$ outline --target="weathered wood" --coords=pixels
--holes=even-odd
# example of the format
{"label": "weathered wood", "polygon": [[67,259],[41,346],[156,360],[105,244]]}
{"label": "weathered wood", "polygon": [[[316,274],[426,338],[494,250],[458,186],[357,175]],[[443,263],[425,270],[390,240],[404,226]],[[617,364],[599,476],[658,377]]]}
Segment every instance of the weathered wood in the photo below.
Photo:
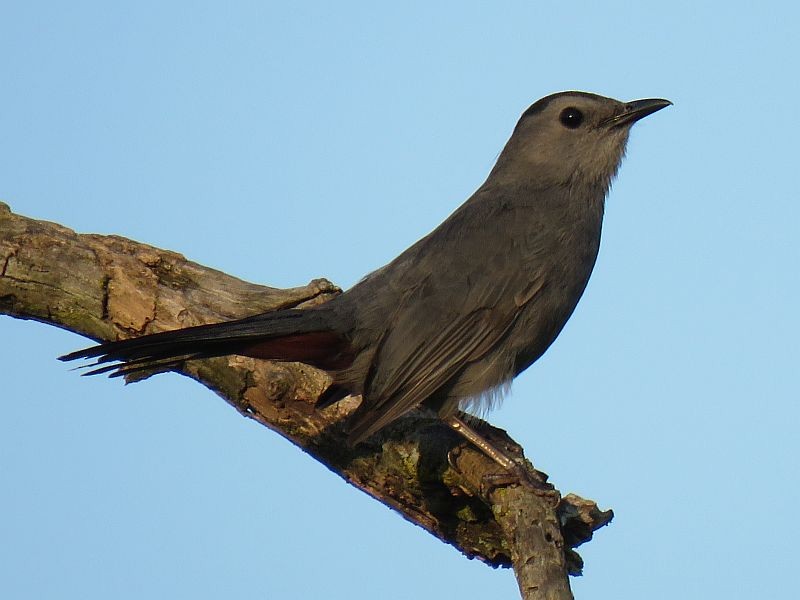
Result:
{"label": "weathered wood", "polygon": [[[567,573],[580,571],[580,559],[571,549],[591,537],[591,532],[611,520],[611,512],[601,513],[593,503],[570,495],[559,502],[557,492],[542,495],[522,485],[484,491],[485,481],[498,467],[431,415],[414,412],[354,449],[345,445],[341,421],[359,402],[352,397],[323,410],[316,410],[313,403],[330,382],[326,374],[300,363],[276,363],[233,356],[185,363],[179,371],[209,387],[241,413],[284,436],[346,480],[465,554],[494,566],[514,566],[524,598],[571,598]],[[0,202],[0,313],[41,321],[100,340],[118,339],[198,324],[226,320],[285,307],[302,307],[329,300],[341,291],[323,278],[298,288],[278,289],[249,283],[192,262],[178,254],[115,236],[78,234],[58,224],[34,220],[14,214]],[[482,423],[505,447],[522,451],[504,433]]]}

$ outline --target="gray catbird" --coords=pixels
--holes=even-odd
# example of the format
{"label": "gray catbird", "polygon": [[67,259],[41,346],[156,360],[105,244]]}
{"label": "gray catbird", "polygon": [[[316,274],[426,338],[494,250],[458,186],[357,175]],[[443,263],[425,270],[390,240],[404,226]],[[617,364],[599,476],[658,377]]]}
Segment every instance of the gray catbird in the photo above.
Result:
{"label": "gray catbird", "polygon": [[326,406],[351,393],[363,396],[349,423],[349,442],[358,443],[414,408],[425,404],[463,434],[458,408],[489,398],[543,354],[567,322],[586,286],[598,253],[605,197],[623,156],[631,125],[638,120],[671,104],[664,99],[646,99],[625,103],[585,92],[562,92],[542,98],[524,112],[485,183],[442,224],[391,262],[326,304],[312,308],[280,310],[233,321],[195,327],[102,344],[63,356],[62,360],[99,357],[95,371],[119,375],[154,366],[173,366],[182,360],[235,354],[264,359],[304,362],[329,372],[335,382],[319,402]]}

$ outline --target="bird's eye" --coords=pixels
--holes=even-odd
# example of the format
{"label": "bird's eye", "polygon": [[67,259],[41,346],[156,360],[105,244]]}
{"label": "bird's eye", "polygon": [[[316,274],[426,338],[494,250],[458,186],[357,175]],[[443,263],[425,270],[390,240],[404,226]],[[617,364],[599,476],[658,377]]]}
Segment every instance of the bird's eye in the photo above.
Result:
{"label": "bird's eye", "polygon": [[568,107],[561,112],[559,118],[560,122],[567,128],[574,129],[580,126],[583,121],[584,117],[583,113],[575,107]]}

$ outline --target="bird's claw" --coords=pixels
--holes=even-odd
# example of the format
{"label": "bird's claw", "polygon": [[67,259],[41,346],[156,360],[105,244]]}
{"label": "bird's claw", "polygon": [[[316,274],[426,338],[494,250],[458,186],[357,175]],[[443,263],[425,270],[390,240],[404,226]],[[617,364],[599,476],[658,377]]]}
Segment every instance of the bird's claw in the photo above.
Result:
{"label": "bird's claw", "polygon": [[557,504],[561,498],[560,494],[551,483],[547,482],[547,475],[541,471],[526,468],[518,463],[513,469],[505,472],[485,474],[481,482],[481,494],[486,498],[499,488],[520,485],[525,487],[538,496],[548,499],[552,503]]}
{"label": "bird's claw", "polygon": [[[503,472],[489,473],[482,476],[479,493],[482,498],[488,498],[496,489],[517,485],[525,486],[538,496],[545,498],[554,504],[560,502],[561,498],[560,494],[548,480],[547,474],[532,468],[527,468],[519,463],[512,468]],[[461,473],[456,461],[463,450],[463,446],[455,446],[447,454],[447,461],[450,467],[457,473]]]}

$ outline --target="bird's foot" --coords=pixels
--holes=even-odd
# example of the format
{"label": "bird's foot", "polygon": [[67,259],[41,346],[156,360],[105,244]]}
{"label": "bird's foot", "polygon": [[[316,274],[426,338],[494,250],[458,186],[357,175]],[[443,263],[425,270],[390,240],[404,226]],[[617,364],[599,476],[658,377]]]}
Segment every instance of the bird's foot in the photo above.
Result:
{"label": "bird's foot", "polygon": [[[510,458],[502,463],[503,472],[486,473],[482,476],[478,492],[482,498],[487,499],[492,493],[501,488],[519,485],[524,486],[538,496],[545,498],[555,505],[561,500],[560,494],[548,480],[548,474],[522,464]],[[448,452],[447,457],[448,463],[455,472],[461,473],[458,463],[459,456],[463,450],[463,446],[456,446]]]}
{"label": "bird's foot", "polygon": [[481,486],[481,495],[487,497],[495,491],[500,488],[518,485],[524,486],[538,496],[545,498],[555,505],[561,500],[560,494],[551,483],[547,482],[547,474],[532,468],[527,468],[520,464],[515,464],[504,472],[487,474],[482,477]]}

